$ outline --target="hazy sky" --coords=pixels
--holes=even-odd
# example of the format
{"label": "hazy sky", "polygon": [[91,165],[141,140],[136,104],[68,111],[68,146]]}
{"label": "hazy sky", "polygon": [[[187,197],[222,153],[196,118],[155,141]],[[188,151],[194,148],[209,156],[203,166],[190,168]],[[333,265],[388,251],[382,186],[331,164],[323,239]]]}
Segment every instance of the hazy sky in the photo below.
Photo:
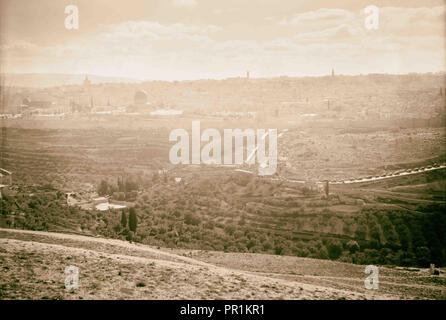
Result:
{"label": "hazy sky", "polygon": [[[330,0],[38,0],[0,0],[1,72],[83,73],[144,79],[174,80],[244,76],[248,69],[253,77],[320,75],[329,74],[332,68],[339,74],[430,72],[445,71],[445,0],[390,0],[374,1],[352,0],[348,1]],[[65,5],[76,4],[79,9],[79,30],[66,30],[65,25]],[[367,30],[363,24],[367,15],[363,9],[369,5],[375,5],[380,9],[378,30]]]}

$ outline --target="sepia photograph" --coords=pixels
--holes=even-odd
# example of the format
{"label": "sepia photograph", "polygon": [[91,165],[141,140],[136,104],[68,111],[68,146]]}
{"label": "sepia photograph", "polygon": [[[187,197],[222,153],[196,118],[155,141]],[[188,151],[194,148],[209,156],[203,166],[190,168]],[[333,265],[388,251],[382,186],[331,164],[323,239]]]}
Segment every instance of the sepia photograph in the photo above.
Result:
{"label": "sepia photograph", "polygon": [[23,300],[148,300],[176,302],[166,306],[166,319],[256,319],[272,313],[272,300],[446,300],[446,2],[440,0],[0,0],[0,301]]}

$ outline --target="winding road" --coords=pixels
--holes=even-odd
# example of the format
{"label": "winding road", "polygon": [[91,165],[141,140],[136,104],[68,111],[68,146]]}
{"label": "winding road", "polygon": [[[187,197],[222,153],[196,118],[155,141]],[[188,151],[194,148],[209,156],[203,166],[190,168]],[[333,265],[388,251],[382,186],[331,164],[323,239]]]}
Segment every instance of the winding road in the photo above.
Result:
{"label": "winding road", "polygon": [[[446,163],[442,163],[444,164],[439,165],[424,167],[408,169],[404,171],[398,171],[393,173],[380,176],[353,179],[337,181],[329,181],[330,184],[347,184],[369,182],[376,181],[386,179],[422,173],[446,168]],[[296,180],[290,179],[283,177],[278,178],[270,178],[270,180],[275,181],[283,180],[288,182],[295,183],[299,183],[303,184],[307,182],[304,180]],[[248,170],[239,169],[235,169],[235,171],[244,173],[253,174],[253,172]],[[323,183],[326,181],[319,181],[315,183]]]}

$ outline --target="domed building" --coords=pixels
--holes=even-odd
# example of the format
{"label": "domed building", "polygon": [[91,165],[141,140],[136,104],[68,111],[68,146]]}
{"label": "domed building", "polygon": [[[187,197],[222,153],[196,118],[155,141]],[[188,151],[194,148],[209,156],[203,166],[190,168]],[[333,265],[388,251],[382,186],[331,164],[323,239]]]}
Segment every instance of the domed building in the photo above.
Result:
{"label": "domed building", "polygon": [[135,113],[146,114],[153,110],[151,110],[151,105],[148,101],[148,95],[146,91],[144,90],[139,90],[135,92],[133,104],[127,107],[127,112],[130,113]]}
{"label": "domed building", "polygon": [[136,105],[147,104],[148,100],[148,95],[146,91],[142,90],[139,90],[135,93],[134,98],[134,104]]}
{"label": "domed building", "polygon": [[31,104],[31,100],[27,97],[23,99],[22,104],[22,105],[27,106],[29,106]]}

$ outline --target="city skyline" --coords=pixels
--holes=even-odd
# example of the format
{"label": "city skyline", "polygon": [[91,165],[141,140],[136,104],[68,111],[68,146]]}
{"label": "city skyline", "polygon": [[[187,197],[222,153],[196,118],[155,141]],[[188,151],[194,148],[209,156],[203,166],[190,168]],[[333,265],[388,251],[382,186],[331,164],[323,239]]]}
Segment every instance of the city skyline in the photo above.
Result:
{"label": "city skyline", "polygon": [[[445,38],[444,25],[445,6],[443,1],[423,1],[422,5],[414,1],[354,1],[282,1],[280,7],[272,1],[264,0],[256,2],[256,7],[251,2],[183,0],[155,1],[132,0],[125,9],[116,1],[96,1],[92,3],[83,0],[71,1],[16,1],[4,0],[1,5],[1,73],[36,73],[91,74],[109,77],[122,77],[140,80],[177,80],[220,79],[242,76],[249,70],[251,78],[286,76],[328,76],[333,68],[336,74],[346,75],[376,73],[403,74],[413,72],[445,72]],[[79,10],[79,30],[67,30],[64,25],[67,15],[64,8],[69,5],[76,5]],[[363,9],[373,4],[379,8],[379,27],[368,31],[364,24],[367,14]]]}

